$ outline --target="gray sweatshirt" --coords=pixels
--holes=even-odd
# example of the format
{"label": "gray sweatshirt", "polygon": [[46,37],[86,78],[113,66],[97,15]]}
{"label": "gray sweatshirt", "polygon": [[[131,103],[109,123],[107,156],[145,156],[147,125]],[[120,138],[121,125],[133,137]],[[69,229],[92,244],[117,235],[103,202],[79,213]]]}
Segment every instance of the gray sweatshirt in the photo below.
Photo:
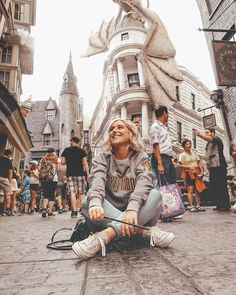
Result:
{"label": "gray sweatshirt", "polygon": [[87,194],[89,202],[89,207],[96,206],[101,206],[105,197],[111,204],[121,211],[130,210],[138,212],[140,208],[147,198],[151,190],[154,186],[153,181],[153,176],[150,170],[150,164],[148,155],[146,153],[142,152],[131,151],[128,158],[124,160],[116,160],[111,151],[103,151],[94,158],[90,178],[90,188]]}

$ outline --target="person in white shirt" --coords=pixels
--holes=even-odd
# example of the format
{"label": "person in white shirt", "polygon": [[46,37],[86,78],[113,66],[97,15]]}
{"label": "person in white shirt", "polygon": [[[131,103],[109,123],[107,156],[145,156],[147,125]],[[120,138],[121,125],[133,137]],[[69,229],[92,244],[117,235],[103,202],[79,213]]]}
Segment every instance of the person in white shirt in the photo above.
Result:
{"label": "person in white shirt", "polygon": [[176,173],[175,168],[172,161],[173,155],[171,140],[171,138],[169,134],[168,129],[166,125],[168,121],[168,110],[166,106],[162,105],[155,109],[155,113],[157,121],[151,125],[150,132],[149,131],[151,146],[152,144],[153,152],[151,158],[152,171],[155,177],[158,181],[167,182],[168,184],[172,184],[176,183]]}

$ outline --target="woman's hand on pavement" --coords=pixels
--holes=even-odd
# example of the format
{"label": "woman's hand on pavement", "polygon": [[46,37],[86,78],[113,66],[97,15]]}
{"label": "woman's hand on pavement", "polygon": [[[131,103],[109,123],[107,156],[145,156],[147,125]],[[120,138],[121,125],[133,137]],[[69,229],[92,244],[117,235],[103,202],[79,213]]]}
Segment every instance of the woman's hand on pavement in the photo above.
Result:
{"label": "woman's hand on pavement", "polygon": [[[129,210],[131,211],[128,211],[124,214],[123,221],[132,224],[137,224],[138,222],[138,216],[137,212],[133,211]],[[122,231],[122,235],[125,236],[132,237],[130,236],[134,233],[134,229],[133,226],[125,224],[122,224],[122,228],[121,226]]]}
{"label": "woman's hand on pavement", "polygon": [[89,217],[91,220],[102,221],[104,218],[104,209],[102,207],[98,206],[94,206],[90,208],[88,214],[89,212]]}

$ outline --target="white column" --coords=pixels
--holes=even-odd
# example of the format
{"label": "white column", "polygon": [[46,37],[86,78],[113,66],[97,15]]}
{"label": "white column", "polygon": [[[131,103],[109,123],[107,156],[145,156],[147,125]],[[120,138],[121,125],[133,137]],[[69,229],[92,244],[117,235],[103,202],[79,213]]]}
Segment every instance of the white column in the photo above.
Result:
{"label": "white column", "polygon": [[156,120],[155,109],[153,109],[152,114],[152,122],[153,124]]}
{"label": "white column", "polygon": [[148,109],[147,104],[148,103],[144,102],[142,104],[142,138],[147,139],[148,137]]}
{"label": "white column", "polygon": [[121,109],[121,119],[127,119],[127,108],[126,104],[122,104]]}
{"label": "white column", "polygon": [[117,69],[115,66],[113,69],[114,84],[115,94],[117,91],[117,87],[119,83],[118,78],[118,74]]}
{"label": "white column", "polygon": [[117,60],[117,64],[118,76],[119,81],[120,89],[121,90],[125,88],[124,72],[124,70],[123,65],[121,60]]}
{"label": "white column", "polygon": [[145,84],[144,79],[142,66],[140,61],[137,59],[137,64],[139,77],[140,85],[141,87],[145,87]]}
{"label": "white column", "polygon": [[108,93],[109,93],[107,100],[110,101],[111,98],[115,91],[114,81],[113,72],[112,66],[110,66],[112,65],[108,66],[107,73],[107,81],[106,81],[108,89],[109,89]]}

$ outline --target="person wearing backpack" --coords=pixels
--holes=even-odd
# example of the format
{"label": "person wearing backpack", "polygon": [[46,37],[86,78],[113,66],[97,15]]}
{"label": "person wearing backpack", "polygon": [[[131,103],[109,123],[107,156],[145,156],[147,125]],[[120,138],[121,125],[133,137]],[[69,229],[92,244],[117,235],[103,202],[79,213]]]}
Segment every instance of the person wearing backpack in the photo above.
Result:
{"label": "person wearing backpack", "polygon": [[49,148],[46,155],[40,160],[39,167],[39,177],[41,182],[41,186],[43,191],[42,214],[42,218],[46,218],[48,213],[48,217],[54,216],[54,213],[52,212],[54,204],[55,193],[58,179],[57,170],[57,166],[58,158],[53,148]]}

